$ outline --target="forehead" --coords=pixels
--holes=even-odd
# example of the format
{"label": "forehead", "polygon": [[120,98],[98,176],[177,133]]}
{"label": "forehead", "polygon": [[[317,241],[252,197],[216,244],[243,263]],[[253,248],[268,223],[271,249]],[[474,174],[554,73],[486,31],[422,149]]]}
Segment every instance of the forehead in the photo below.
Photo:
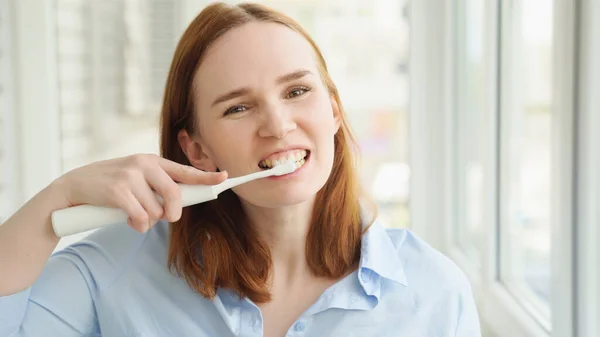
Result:
{"label": "forehead", "polygon": [[307,69],[317,74],[317,66],[315,60],[315,53],[311,45],[302,35],[283,25],[275,23],[251,22],[235,28],[229,31],[222,36],[208,49],[198,70],[195,77],[197,89],[204,92],[220,92],[237,88],[258,85],[262,83],[273,82],[275,78],[287,73],[301,69]]}

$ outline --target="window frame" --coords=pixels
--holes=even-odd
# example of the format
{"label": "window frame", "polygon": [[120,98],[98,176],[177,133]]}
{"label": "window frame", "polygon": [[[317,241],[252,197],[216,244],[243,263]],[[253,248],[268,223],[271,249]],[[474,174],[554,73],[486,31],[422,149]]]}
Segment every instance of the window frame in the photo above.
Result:
{"label": "window frame", "polygon": [[448,16],[451,11],[451,1],[444,1],[442,5],[434,1],[411,0],[409,5],[411,30],[410,35],[410,58],[409,121],[409,164],[411,168],[410,229],[438,250],[443,250],[448,228],[442,225],[448,217],[450,211],[445,202],[449,197],[448,170],[449,161],[447,157],[448,121],[446,110],[449,98],[446,82],[450,76],[446,56],[450,43],[446,35]]}
{"label": "window frame", "polygon": [[554,27],[553,38],[553,113],[552,162],[554,191],[551,203],[552,252],[551,256],[552,266],[551,276],[552,312],[552,334],[558,336],[577,336],[574,322],[576,315],[574,304],[576,298],[574,288],[575,276],[577,237],[573,234],[578,225],[575,215],[575,203],[578,198],[576,194],[577,166],[575,159],[578,144],[575,140],[577,111],[576,95],[578,62],[576,58],[578,45],[574,42],[579,38],[577,23],[577,5],[575,1],[553,0]]}
{"label": "window frame", "polygon": [[577,240],[577,256],[575,289],[576,293],[575,307],[577,315],[575,319],[577,336],[600,336],[600,267],[598,263],[600,259],[600,249],[597,244],[600,240],[600,230],[597,226],[600,222],[600,210],[597,206],[600,202],[600,176],[599,172],[600,154],[600,137],[595,129],[600,123],[600,115],[597,110],[600,105],[600,97],[595,90],[600,84],[600,42],[597,35],[600,31],[600,24],[597,20],[600,16],[600,3],[595,0],[580,0],[577,18],[579,33],[577,62],[579,62],[578,71],[578,88],[576,100],[577,108],[576,131],[578,147],[575,155],[578,166],[577,174],[576,211],[577,227],[575,233]]}

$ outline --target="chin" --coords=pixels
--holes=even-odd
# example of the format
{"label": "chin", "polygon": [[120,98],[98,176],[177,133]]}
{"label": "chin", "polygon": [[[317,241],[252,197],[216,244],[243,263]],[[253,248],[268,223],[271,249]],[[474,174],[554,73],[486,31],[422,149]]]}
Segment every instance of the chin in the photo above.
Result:
{"label": "chin", "polygon": [[307,189],[306,185],[283,190],[276,189],[257,191],[253,193],[243,193],[247,191],[239,191],[242,193],[236,193],[243,203],[263,208],[275,208],[292,206],[314,201],[314,200],[319,189]]}
{"label": "chin", "polygon": [[233,190],[243,202],[257,207],[270,208],[285,207],[297,205],[308,202],[313,202],[317,194],[326,183],[328,174],[307,174],[306,177],[323,176],[320,179],[296,177],[296,179],[282,180],[275,181],[271,180],[256,181],[239,187]]}

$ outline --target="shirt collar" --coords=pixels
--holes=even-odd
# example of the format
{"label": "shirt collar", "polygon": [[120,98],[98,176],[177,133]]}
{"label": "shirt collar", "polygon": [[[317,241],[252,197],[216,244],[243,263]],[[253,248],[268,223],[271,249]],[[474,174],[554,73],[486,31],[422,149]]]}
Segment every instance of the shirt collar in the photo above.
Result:
{"label": "shirt collar", "polygon": [[[382,279],[390,280],[404,286],[408,286],[402,262],[398,254],[398,250],[406,238],[406,232],[401,232],[399,239],[393,241],[385,228],[376,221],[368,229],[362,237],[359,265],[357,270],[326,290],[322,296],[303,314],[309,316],[330,308],[335,308],[359,310],[370,310],[377,306],[380,300]],[[214,303],[218,306],[222,306],[222,314],[224,318],[232,316],[237,317],[232,310],[240,308],[252,302],[248,300],[234,298],[234,294],[229,290],[219,289],[219,297],[223,299]],[[226,320],[233,329],[236,325],[236,319]]]}
{"label": "shirt collar", "polygon": [[387,280],[397,283],[403,286],[408,286],[402,262],[398,254],[398,249],[405,240],[406,232],[402,232],[400,239],[393,241],[385,228],[379,222],[374,222],[362,236],[361,247],[361,253],[358,269],[325,291],[316,303],[307,310],[306,315],[312,315],[330,308],[338,308],[350,310],[369,310],[375,308],[379,303],[382,293],[382,281]]}
{"label": "shirt collar", "polygon": [[406,234],[404,231],[401,237],[394,245],[386,229],[376,220],[368,229],[363,236],[361,247],[361,255],[359,265],[359,276],[364,288],[370,276],[366,276],[364,281],[362,275],[371,275],[373,272],[377,276],[390,280],[405,286],[408,286],[402,263],[398,254],[398,250],[405,240]]}

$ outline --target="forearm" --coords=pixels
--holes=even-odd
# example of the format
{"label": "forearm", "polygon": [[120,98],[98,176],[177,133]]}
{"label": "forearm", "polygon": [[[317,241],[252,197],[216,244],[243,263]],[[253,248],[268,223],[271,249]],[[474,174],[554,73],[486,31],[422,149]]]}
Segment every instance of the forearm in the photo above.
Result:
{"label": "forearm", "polygon": [[51,224],[51,215],[52,211],[68,207],[68,201],[60,191],[60,187],[56,182],[47,187],[31,199],[0,227],[0,275],[0,296],[12,295],[33,285],[41,273],[48,259],[59,242],[59,238],[54,234]]}

